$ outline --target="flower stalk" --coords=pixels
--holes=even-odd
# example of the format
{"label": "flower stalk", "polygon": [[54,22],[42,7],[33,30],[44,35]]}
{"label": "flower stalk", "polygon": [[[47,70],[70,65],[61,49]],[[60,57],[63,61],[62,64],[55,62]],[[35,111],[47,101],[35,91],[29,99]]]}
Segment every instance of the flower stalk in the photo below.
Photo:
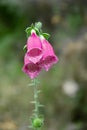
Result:
{"label": "flower stalk", "polygon": [[38,103],[39,105],[38,96],[39,96],[38,94],[38,90],[37,86],[38,88],[37,84],[36,79],[32,80],[34,81],[34,95],[35,107],[34,112],[35,110],[35,117],[38,117],[39,112],[39,108]]}
{"label": "flower stalk", "polygon": [[33,79],[32,82],[32,84],[34,92],[34,101],[30,102],[33,103],[35,108],[34,107],[33,113],[31,119],[31,124],[30,128],[34,129],[35,130],[41,130],[42,125],[43,127],[43,122],[44,120],[42,116],[40,115],[39,111],[39,107],[44,106],[40,104],[38,99],[39,97],[39,93],[42,91],[38,90],[38,83],[39,83],[37,79]]}

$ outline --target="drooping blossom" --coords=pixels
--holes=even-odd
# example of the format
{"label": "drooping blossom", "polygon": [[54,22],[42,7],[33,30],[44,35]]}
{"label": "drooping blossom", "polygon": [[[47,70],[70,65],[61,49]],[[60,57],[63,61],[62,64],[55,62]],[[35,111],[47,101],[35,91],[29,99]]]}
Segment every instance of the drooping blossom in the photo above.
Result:
{"label": "drooping blossom", "polygon": [[39,65],[35,64],[34,63],[30,61],[30,58],[26,52],[24,59],[24,65],[22,69],[24,73],[25,73],[32,79],[36,77],[37,77],[41,70],[41,67]]}
{"label": "drooping blossom", "polygon": [[32,79],[38,76],[42,68],[45,68],[46,71],[48,71],[52,65],[58,62],[58,59],[54,52],[53,48],[49,42],[41,35],[42,36],[38,36],[35,31],[36,30],[31,30],[31,34],[28,39],[27,42],[27,51],[24,58],[24,64],[23,69],[22,69],[24,73],[25,73]]}
{"label": "drooping blossom", "polygon": [[49,42],[42,36],[41,35],[41,39],[43,51],[43,57],[40,61],[39,64],[47,70],[45,71],[48,71],[50,67],[54,64],[58,62],[58,59],[54,52],[53,48]]}
{"label": "drooping blossom", "polygon": [[31,35],[28,39],[27,42],[27,53],[29,57],[29,61],[33,62],[35,65],[42,57],[43,53],[41,41],[39,37],[35,32],[36,31],[32,30]]}

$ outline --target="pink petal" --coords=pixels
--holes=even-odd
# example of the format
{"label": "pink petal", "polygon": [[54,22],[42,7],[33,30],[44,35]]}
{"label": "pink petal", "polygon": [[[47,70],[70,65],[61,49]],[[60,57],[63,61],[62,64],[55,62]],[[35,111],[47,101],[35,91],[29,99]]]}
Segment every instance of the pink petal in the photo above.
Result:
{"label": "pink petal", "polygon": [[34,62],[29,61],[29,57],[26,52],[24,59],[24,65],[22,69],[24,73],[25,73],[32,79],[38,76],[41,70],[41,67],[39,65],[32,63]]}
{"label": "pink petal", "polygon": [[58,59],[54,52],[53,48],[49,42],[45,39],[41,39],[42,43],[43,53],[43,58],[39,63],[40,65],[46,69],[46,71],[48,71],[50,67],[54,64],[58,62]]}
{"label": "pink petal", "polygon": [[39,37],[38,35],[37,37],[37,35],[34,31],[28,39],[27,42],[27,53],[29,57],[29,60],[34,63],[36,63],[41,59],[43,54],[42,53],[42,46],[41,41]]}

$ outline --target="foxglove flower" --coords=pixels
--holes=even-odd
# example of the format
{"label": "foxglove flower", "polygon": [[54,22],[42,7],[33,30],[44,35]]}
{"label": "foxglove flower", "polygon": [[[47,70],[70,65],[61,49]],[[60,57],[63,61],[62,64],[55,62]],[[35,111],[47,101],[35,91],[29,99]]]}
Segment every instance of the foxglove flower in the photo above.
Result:
{"label": "foxglove flower", "polygon": [[27,53],[29,57],[29,60],[35,64],[41,59],[43,54],[42,50],[42,46],[41,41],[39,37],[40,36],[36,36],[38,35],[34,32],[36,31],[32,31],[31,36],[28,38],[27,43]]}
{"label": "foxglove flower", "polygon": [[34,63],[30,61],[28,54],[26,52],[24,59],[24,65],[22,69],[24,73],[25,73],[32,79],[36,77],[37,77],[41,70],[41,67],[36,64],[34,64]]}
{"label": "foxglove flower", "polygon": [[42,36],[41,35],[41,39],[43,51],[43,59],[40,60],[39,64],[47,70],[45,71],[48,71],[50,67],[54,64],[58,62],[58,59],[54,52],[53,48],[49,42]]}

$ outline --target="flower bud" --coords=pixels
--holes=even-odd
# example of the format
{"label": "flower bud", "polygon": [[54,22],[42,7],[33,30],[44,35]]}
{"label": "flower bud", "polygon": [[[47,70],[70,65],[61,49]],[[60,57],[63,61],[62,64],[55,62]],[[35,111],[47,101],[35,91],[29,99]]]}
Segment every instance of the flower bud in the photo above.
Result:
{"label": "flower bud", "polygon": [[43,120],[39,118],[35,118],[37,119],[34,119],[32,123],[34,128],[38,128],[42,127],[43,123]]}

